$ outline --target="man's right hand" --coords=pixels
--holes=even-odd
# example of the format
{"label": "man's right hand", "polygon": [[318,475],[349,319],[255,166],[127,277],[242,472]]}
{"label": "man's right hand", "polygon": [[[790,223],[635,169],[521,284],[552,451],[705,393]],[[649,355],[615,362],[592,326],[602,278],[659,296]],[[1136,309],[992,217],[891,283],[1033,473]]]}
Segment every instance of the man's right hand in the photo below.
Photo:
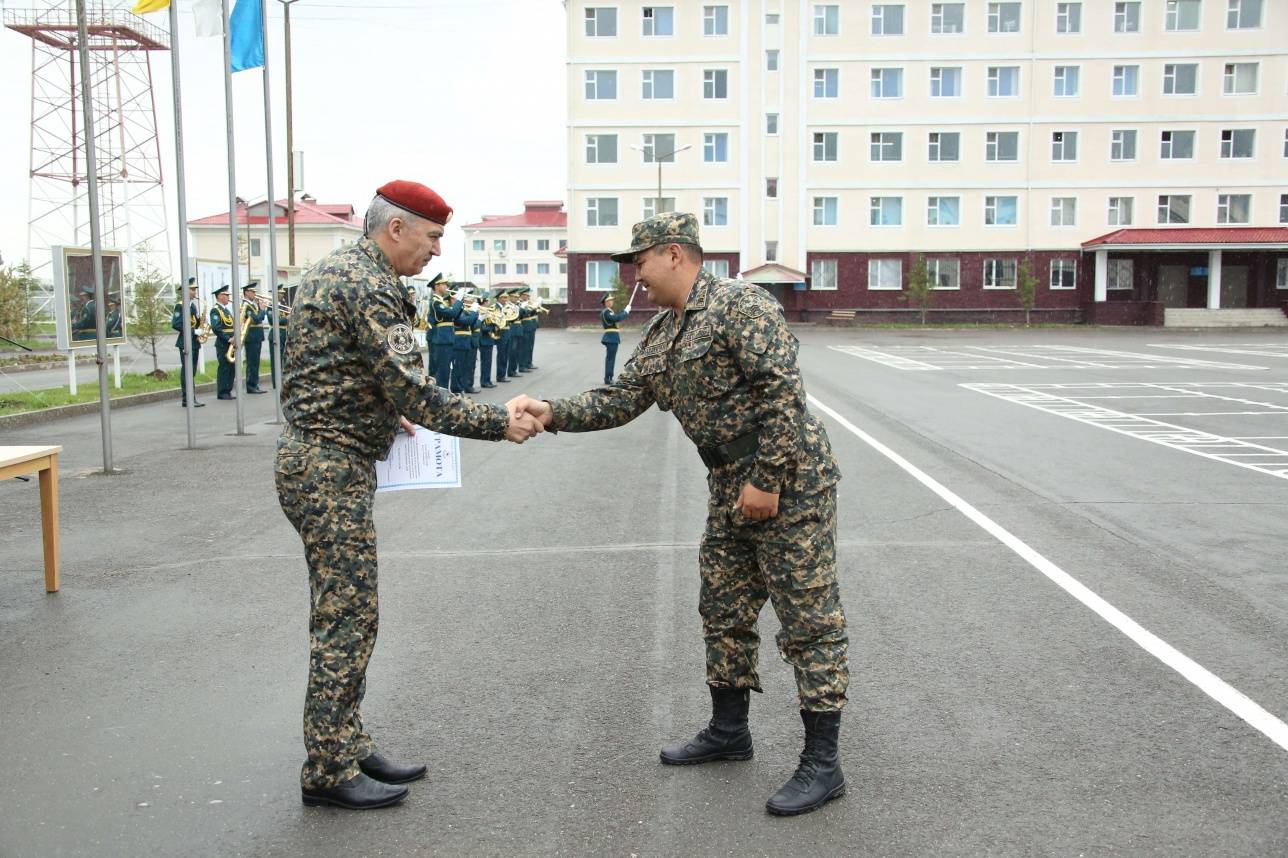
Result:
{"label": "man's right hand", "polygon": [[525,413],[538,421],[543,429],[549,427],[553,419],[553,409],[549,402],[532,398],[525,394],[519,395],[506,402],[506,409],[513,415],[517,413]]}
{"label": "man's right hand", "polygon": [[531,415],[522,411],[510,411],[510,417],[505,435],[506,439],[517,444],[521,444],[532,437],[544,431],[544,427],[541,422]]}

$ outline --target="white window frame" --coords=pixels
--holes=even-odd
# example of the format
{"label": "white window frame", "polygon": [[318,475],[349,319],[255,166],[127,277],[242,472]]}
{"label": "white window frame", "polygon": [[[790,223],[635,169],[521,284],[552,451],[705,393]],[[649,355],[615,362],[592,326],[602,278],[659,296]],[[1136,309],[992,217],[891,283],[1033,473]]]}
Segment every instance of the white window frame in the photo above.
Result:
{"label": "white window frame", "polygon": [[765,196],[769,199],[778,199],[779,181],[778,177],[765,177]]}
{"label": "white window frame", "polygon": [[[1019,195],[1003,194],[997,195],[984,195],[984,224],[986,228],[1011,229],[1017,227],[1020,218],[1019,207]],[[1014,200],[1014,221],[1008,223],[998,221],[1001,200]]]}
{"label": "white window frame", "polygon": [[[901,99],[903,95],[903,67],[875,67],[870,70],[870,96],[874,99],[886,100],[893,99]],[[892,88],[893,92],[887,92]]]}
{"label": "white window frame", "polygon": [[869,160],[873,162],[901,162],[903,149],[903,132],[891,131],[877,131],[870,133]]}
{"label": "white window frame", "polygon": [[544,262],[536,263],[537,268],[535,272],[539,275],[550,275],[550,263]]}
{"label": "white window frame", "polygon": [[[1050,260],[1048,285],[1050,290],[1057,291],[1064,291],[1077,290],[1077,259],[1057,259]],[[1056,285],[1063,280],[1067,272],[1070,285]]]}
{"label": "white window frame", "polygon": [[729,261],[726,259],[708,259],[703,262],[703,267],[714,276],[721,278],[727,278],[729,275]]}
{"label": "white window frame", "polygon": [[[609,227],[616,228],[620,219],[620,207],[618,197],[587,197],[587,228],[604,228]],[[612,223],[601,223],[600,203],[611,200],[613,204]]]}
{"label": "white window frame", "polygon": [[720,37],[729,35],[729,8],[727,4],[703,4],[703,35],[707,37]]}
{"label": "white window frame", "polygon": [[1114,8],[1114,19],[1113,32],[1120,34],[1140,33],[1141,7],[1141,0],[1116,0]]}
{"label": "white window frame", "polygon": [[779,71],[779,61],[780,53],[779,49],[767,49],[765,53],[766,59],[766,71],[774,72]]}
{"label": "white window frame", "polygon": [[764,257],[766,262],[777,262],[778,241],[774,240],[767,240],[765,243]]}
{"label": "white window frame", "polygon": [[[1223,95],[1232,96],[1250,96],[1258,94],[1260,78],[1258,62],[1230,62],[1223,65],[1223,82],[1222,89]],[[1236,89],[1239,82],[1239,70],[1250,68],[1252,72],[1251,88],[1246,90]]]}
{"label": "white window frame", "polygon": [[537,239],[537,250],[540,252],[544,251],[548,252],[550,248],[550,239]]}
{"label": "white window frame", "polygon": [[[1247,225],[1251,223],[1253,201],[1251,193],[1243,193],[1239,194],[1217,194],[1217,213],[1216,220],[1219,225]],[[1241,220],[1233,219],[1235,213],[1233,209],[1239,200],[1246,204],[1244,211],[1245,218]]]}
{"label": "white window frame", "polygon": [[1115,98],[1128,98],[1139,97],[1140,66],[1136,64],[1119,64],[1113,66],[1111,92],[1111,96]]}
{"label": "white window frame", "polygon": [[[617,134],[586,134],[586,165],[618,164]],[[601,152],[605,138],[612,140],[612,160],[606,160],[601,157]]]}
{"label": "white window frame", "polygon": [[903,291],[903,275],[902,266],[903,262],[902,258],[878,257],[868,259],[868,267],[867,290],[872,291]]}
{"label": "white window frame", "polygon": [[472,276],[486,276],[486,263],[472,263]]}
{"label": "white window frame", "polygon": [[[641,69],[641,100],[674,101],[675,97],[675,69]],[[661,80],[669,80],[670,95],[657,95]]]}
{"label": "white window frame", "polygon": [[1051,135],[1051,163],[1076,163],[1078,159],[1078,145],[1079,131],[1063,129],[1053,131]]}
{"label": "white window frame", "polygon": [[[871,36],[900,36],[905,35],[906,19],[906,10],[903,3],[875,3],[872,5]],[[898,19],[894,22],[887,21],[887,13],[891,13],[890,17]],[[896,25],[898,29],[890,29]],[[897,10],[897,14],[893,13]]]}
{"label": "white window frame", "polygon": [[486,243],[485,239],[480,239],[476,238],[471,240],[472,252],[480,252],[478,253],[486,252]]}
{"label": "white window frame", "polygon": [[[988,98],[1020,98],[1022,90],[1021,66],[989,66],[987,70],[987,84],[986,93]],[[1013,92],[1002,93],[1003,77],[1013,80]]]}
{"label": "white window frame", "polygon": [[1077,227],[1077,196],[1060,196],[1051,198],[1050,217],[1050,225],[1055,228]]}
{"label": "white window frame", "polygon": [[[963,66],[938,66],[930,68],[930,98],[961,98],[963,89]],[[945,82],[951,84],[951,92],[945,92]],[[949,73],[945,78],[945,72]]]}
{"label": "white window frame", "polygon": [[840,4],[814,4],[813,8],[812,27],[811,31],[814,36],[840,36]]}
{"label": "white window frame", "polygon": [[839,68],[831,67],[823,67],[813,69],[813,98],[818,99],[835,99],[839,97]]}
{"label": "white window frame", "polygon": [[[1188,194],[1159,194],[1158,198],[1157,213],[1156,211],[1157,221],[1160,225],[1183,224],[1190,224],[1193,220],[1193,196]],[[1186,217],[1182,220],[1172,220],[1172,200],[1186,200]]]}
{"label": "white window frame", "polygon": [[811,291],[836,291],[838,287],[838,260],[834,258],[816,258],[811,260],[811,274],[809,287]]}
{"label": "white window frame", "polygon": [[493,271],[494,275],[507,275],[507,263],[503,262],[498,262],[493,264]]}
{"label": "white window frame", "polygon": [[[584,75],[583,97],[587,101],[608,101],[617,99],[617,71],[613,69],[586,69]],[[605,76],[604,80],[612,82],[612,96],[600,95],[601,83],[601,75]]]}
{"label": "white window frame", "polygon": [[[703,100],[728,100],[728,79],[729,73],[727,69],[703,69]],[[713,93],[708,96],[708,92]]]}
{"label": "white window frame", "polygon": [[[617,36],[617,14],[618,10],[616,6],[602,6],[598,7],[586,7],[584,17],[584,35],[588,38],[612,38]],[[598,32],[600,28],[599,12],[611,13],[611,32]],[[591,32],[592,28],[596,32]]]}
{"label": "white window frame", "polygon": [[1056,2],[1055,33],[1062,35],[1080,34],[1082,30],[1082,3],[1078,0],[1068,0],[1068,2]]}
{"label": "white window frame", "polygon": [[[613,291],[612,279],[619,274],[620,270],[619,264],[609,259],[601,260],[587,260],[586,269],[585,292],[609,292]],[[610,272],[607,276],[602,276],[600,272],[606,270]],[[607,285],[599,286],[601,280]],[[595,272],[593,276],[591,271]]]}
{"label": "white window frame", "polygon": [[712,228],[729,226],[729,197],[702,197],[703,219],[702,226]]}
{"label": "white window frame", "polygon": [[[703,132],[703,163],[712,164],[728,163],[729,137],[728,132]],[[723,154],[721,150],[723,145]]]}
{"label": "white window frame", "polygon": [[[839,163],[839,132],[829,131],[827,132],[813,132],[812,139],[812,163]],[[832,149],[832,158],[827,157],[827,149],[830,141]]]}
{"label": "white window frame", "polygon": [[[933,257],[926,259],[927,270],[932,290],[939,291],[960,291],[960,278],[961,260],[957,257]],[[951,276],[945,278],[947,263],[951,263]],[[949,285],[940,285],[941,281],[947,279]]]}
{"label": "white window frame", "polygon": [[[1228,0],[1227,6],[1226,25],[1226,30],[1255,29],[1261,29],[1265,10],[1263,0]],[[1243,23],[1245,4],[1256,4],[1256,22],[1247,24]]]}
{"label": "white window frame", "polygon": [[[1220,130],[1220,158],[1231,160],[1246,160],[1255,158],[1256,138],[1256,128],[1230,128]],[[1235,145],[1236,135],[1249,134],[1248,155],[1237,155]]]}
{"label": "white window frame", "polygon": [[[961,226],[961,197],[957,195],[931,195],[927,197],[926,222],[927,226],[938,228],[955,228]],[[956,221],[946,221],[943,214],[944,210],[944,203],[950,200],[954,201],[956,208]]]}
{"label": "white window frame", "polygon": [[[674,6],[650,5],[642,7],[641,34],[642,38],[670,38],[675,36],[676,15]],[[659,12],[668,12],[670,32],[657,32],[658,23],[660,18]]]}
{"label": "white window frame", "polygon": [[765,134],[768,136],[778,136],[779,132],[779,113],[775,112],[766,112],[765,117]]}
{"label": "white window frame", "polygon": [[1134,197],[1128,196],[1110,196],[1107,203],[1106,221],[1107,225],[1116,227],[1131,226],[1134,222]]}
{"label": "white window frame", "polygon": [[[1023,4],[1019,2],[989,2],[987,8],[987,33],[992,34],[1010,34],[1022,32],[1023,28]],[[1014,27],[1005,29],[1003,27],[1007,22],[1003,17],[1003,12],[1015,12]]]}
{"label": "white window frame", "polygon": [[813,204],[813,212],[812,225],[820,227],[834,227],[838,225],[839,198],[835,196],[814,196],[812,200]]}
{"label": "white window frame", "polygon": [[[1160,129],[1160,136],[1159,159],[1167,161],[1193,161],[1197,155],[1197,131],[1190,129]],[[1178,135],[1189,135],[1190,154],[1184,157],[1180,157],[1170,154],[1175,148]]]}
{"label": "white window frame", "polygon": [[[960,131],[930,131],[928,137],[927,161],[931,163],[960,163],[961,151]],[[952,137],[955,142],[955,158],[943,158],[943,145],[945,137]]]}
{"label": "white window frame", "polygon": [[517,251],[528,251],[528,239],[515,239],[514,248]]}
{"label": "white window frame", "polygon": [[[1004,130],[1000,131],[986,131],[986,163],[1018,163],[1020,159],[1020,145],[1019,132],[1012,130]],[[990,151],[995,156],[1000,154],[1002,135],[1013,135],[1015,142],[1014,153],[1015,157],[1010,159],[995,157],[989,157]]]}
{"label": "white window frame", "polygon": [[[903,227],[903,197],[892,195],[870,196],[869,213],[869,226],[880,229],[894,229]],[[885,216],[887,203],[890,203],[898,218],[897,222],[891,223],[881,223]]]}
{"label": "white window frame", "polygon": [[1276,290],[1288,290],[1288,257],[1281,257],[1277,260],[1276,277]]}
{"label": "white window frame", "polygon": [[[675,156],[678,146],[676,142],[677,135],[673,132],[654,132],[641,135],[642,142],[640,150],[643,164],[675,163]],[[662,148],[663,154],[661,158],[656,157],[659,147],[659,143],[670,137],[669,148]],[[659,138],[664,138],[660,142]]]}
{"label": "white window frame", "polygon": [[[1165,0],[1164,7],[1165,14],[1164,27],[1165,32],[1193,32],[1200,29],[1202,13],[1201,0]],[[1184,23],[1181,19],[1182,10],[1192,9],[1194,13],[1194,21],[1193,26],[1180,26]]]}
{"label": "white window frame", "polygon": [[[1134,162],[1137,158],[1138,153],[1139,135],[1137,129],[1111,129],[1111,144],[1110,161],[1115,163],[1128,162]],[[1130,153],[1126,152],[1130,140]]]}
{"label": "white window frame", "polygon": [[529,273],[528,271],[529,263],[523,262],[515,262],[515,275],[525,275]]}
{"label": "white window frame", "polygon": [[1080,93],[1080,66],[1074,65],[1058,65],[1053,68],[1053,98],[1071,98],[1078,97]]}
{"label": "white window frame", "polygon": [[505,252],[507,249],[507,239],[493,239],[493,252]]}
{"label": "white window frame", "polygon": [[1279,215],[1278,222],[1282,225],[1288,224],[1288,193],[1282,193],[1279,198]]}
{"label": "white window frame", "polygon": [[[936,2],[931,5],[931,35],[959,35],[965,33],[966,18],[964,2]],[[958,14],[957,20],[948,22],[950,26],[956,25],[958,29],[944,29],[945,22],[944,13],[948,7],[953,7]]]}
{"label": "white window frame", "polygon": [[[1198,63],[1165,63],[1163,67],[1163,78],[1162,95],[1169,97],[1193,97],[1199,95],[1199,87],[1200,71]],[[1193,89],[1188,91],[1178,89],[1178,84],[1183,83],[1179,78],[1179,72],[1183,69],[1193,69]]]}
{"label": "white window frame", "polygon": [[642,201],[642,219],[647,219],[660,213],[669,212],[675,212],[676,206],[676,197],[665,197],[645,196]]}
{"label": "white window frame", "polygon": [[982,260],[983,274],[981,282],[983,290],[1004,291],[1016,291],[1018,280],[1018,259],[1010,257],[989,257]]}

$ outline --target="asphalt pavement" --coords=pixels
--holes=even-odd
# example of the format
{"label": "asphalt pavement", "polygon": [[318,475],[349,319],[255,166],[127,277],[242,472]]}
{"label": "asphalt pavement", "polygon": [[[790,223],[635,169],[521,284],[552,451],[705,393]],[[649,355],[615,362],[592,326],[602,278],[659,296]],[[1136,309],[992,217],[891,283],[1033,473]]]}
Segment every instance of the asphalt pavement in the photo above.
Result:
{"label": "asphalt pavement", "polygon": [[[464,487],[379,496],[381,625],[363,716],[384,752],[430,765],[402,806],[364,814],[302,807],[298,797],[308,593],[300,541],[278,509],[272,479],[271,397],[247,398],[247,436],[236,436],[232,402],[198,410],[199,449],[190,451],[178,402],[138,406],[112,415],[117,476],[103,476],[97,414],[3,433],[0,444],[61,443],[63,592],[44,595],[36,483],[0,482],[0,724],[0,855],[279,855],[858,856],[987,855],[1280,856],[1288,846],[1288,338],[1283,332],[1060,329],[958,331],[799,329],[804,383],[829,432],[841,469],[838,541],[853,676],[840,745],[850,791],[818,812],[787,820],[766,815],[762,803],[793,770],[802,740],[791,671],[776,655],[772,610],[761,615],[763,694],[752,698],[753,761],[671,769],[656,762],[659,744],[692,734],[709,716],[697,599],[697,548],[707,504],[703,465],[672,417],[653,409],[618,431],[540,437],[522,446],[461,441]],[[547,330],[537,336],[537,371],[480,397],[563,396],[596,384],[603,362],[596,332]]]}

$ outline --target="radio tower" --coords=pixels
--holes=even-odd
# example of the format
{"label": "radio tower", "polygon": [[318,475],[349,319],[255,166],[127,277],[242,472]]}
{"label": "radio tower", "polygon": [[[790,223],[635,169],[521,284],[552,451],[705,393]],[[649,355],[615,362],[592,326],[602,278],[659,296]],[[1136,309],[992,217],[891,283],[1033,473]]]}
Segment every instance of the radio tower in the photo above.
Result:
{"label": "radio tower", "polygon": [[[171,275],[169,233],[163,186],[150,57],[151,52],[169,50],[168,33],[123,8],[114,8],[99,0],[88,0],[87,9],[90,94],[94,120],[101,236],[104,247],[125,250],[127,270],[135,270],[145,261],[167,277]],[[88,191],[77,40],[76,3],[60,0],[40,9],[5,9],[3,25],[32,39],[31,128],[28,260],[41,282],[50,279],[50,245],[89,246]]]}

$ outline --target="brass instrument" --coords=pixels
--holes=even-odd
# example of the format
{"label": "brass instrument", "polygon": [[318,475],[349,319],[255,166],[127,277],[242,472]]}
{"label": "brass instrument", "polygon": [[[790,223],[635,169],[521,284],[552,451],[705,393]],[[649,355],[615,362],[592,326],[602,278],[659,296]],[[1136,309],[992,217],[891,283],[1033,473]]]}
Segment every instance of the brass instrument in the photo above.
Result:
{"label": "brass instrument", "polygon": [[204,345],[208,340],[212,334],[209,325],[209,318],[207,309],[199,305],[198,312],[198,318],[199,322],[192,328],[192,332],[196,337],[200,345]]}
{"label": "brass instrument", "polygon": [[249,308],[244,300],[241,307],[241,324],[240,339],[235,342],[230,342],[226,354],[226,359],[230,362],[234,362],[237,348],[243,345],[250,326],[248,316]]}

